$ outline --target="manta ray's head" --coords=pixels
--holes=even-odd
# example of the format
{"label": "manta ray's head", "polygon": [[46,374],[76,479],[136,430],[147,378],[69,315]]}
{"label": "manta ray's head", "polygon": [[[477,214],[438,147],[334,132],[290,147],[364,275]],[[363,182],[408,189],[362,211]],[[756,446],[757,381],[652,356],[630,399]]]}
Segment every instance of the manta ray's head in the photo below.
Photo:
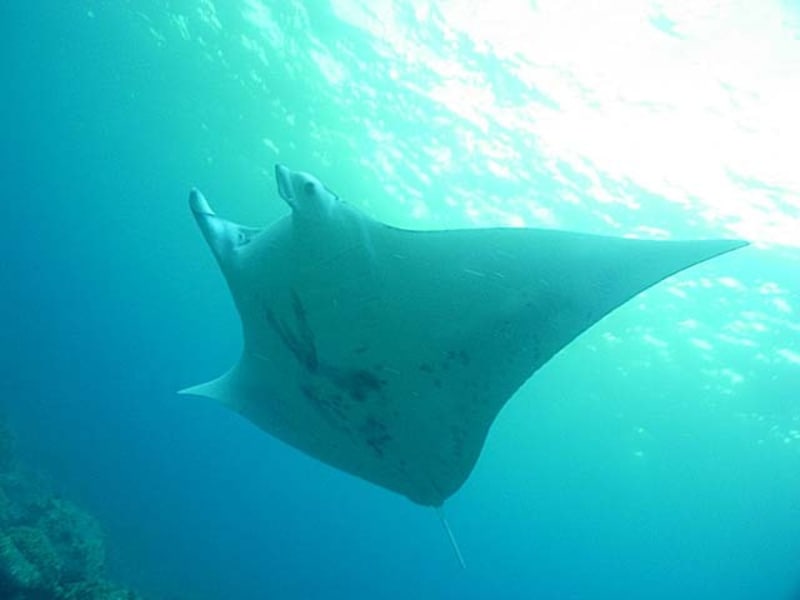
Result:
{"label": "manta ray's head", "polygon": [[314,176],[304,172],[293,171],[281,164],[276,164],[275,169],[276,181],[279,195],[291,208],[294,216],[310,220],[324,219],[329,217],[334,208],[339,202],[339,197],[325,186]]}

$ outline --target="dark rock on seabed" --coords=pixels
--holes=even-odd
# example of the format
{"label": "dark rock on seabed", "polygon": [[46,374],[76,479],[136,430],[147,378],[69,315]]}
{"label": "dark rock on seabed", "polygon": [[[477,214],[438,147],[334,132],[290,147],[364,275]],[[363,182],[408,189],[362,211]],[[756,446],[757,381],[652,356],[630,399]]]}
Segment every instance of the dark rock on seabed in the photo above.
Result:
{"label": "dark rock on seabed", "polygon": [[13,436],[4,419],[0,415],[0,600],[144,600],[136,592],[107,580],[105,570],[105,545],[102,532],[97,522],[87,513],[68,501],[54,496],[47,488],[42,479],[24,470],[15,460]]}

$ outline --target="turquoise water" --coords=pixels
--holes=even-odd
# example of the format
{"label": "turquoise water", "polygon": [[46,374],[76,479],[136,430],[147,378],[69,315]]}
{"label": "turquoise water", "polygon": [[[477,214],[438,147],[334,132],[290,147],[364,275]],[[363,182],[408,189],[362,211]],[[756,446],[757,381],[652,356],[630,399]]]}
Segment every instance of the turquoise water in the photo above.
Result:
{"label": "turquoise water", "polygon": [[[7,3],[0,11],[5,77],[0,103],[6,219],[2,263],[3,404],[16,427],[21,454],[51,477],[58,490],[94,512],[105,528],[115,574],[156,598],[737,598],[792,598],[800,586],[800,250],[800,187],[794,157],[797,19],[789,4],[765,4],[752,14],[732,2],[721,17],[711,8],[637,8],[625,2],[609,13],[578,3],[445,4],[310,2],[205,2]],[[188,188],[199,186],[221,214],[236,221],[260,226],[286,213],[271,174],[275,161],[312,172],[343,197],[384,222],[420,229],[521,225],[649,237],[744,237],[755,244],[681,274],[646,292],[598,324],[537,373],[499,415],[471,479],[445,506],[469,568],[462,572],[433,511],[326,467],[275,441],[222,407],[173,392],[223,371],[240,353],[239,323],[227,290],[186,206]]]}

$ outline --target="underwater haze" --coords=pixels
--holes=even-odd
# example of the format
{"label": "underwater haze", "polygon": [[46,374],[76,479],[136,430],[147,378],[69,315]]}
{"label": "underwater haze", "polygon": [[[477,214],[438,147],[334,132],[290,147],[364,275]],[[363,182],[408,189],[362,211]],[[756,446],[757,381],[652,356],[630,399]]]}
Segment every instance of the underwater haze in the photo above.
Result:
{"label": "underwater haze", "polygon": [[[91,513],[103,529],[111,574],[149,599],[359,598],[662,599],[792,600],[800,597],[800,172],[796,147],[800,134],[800,9],[783,0],[453,1],[68,1],[4,2],[0,9],[2,172],[5,202],[0,268],[1,407],[14,429],[19,457],[50,479],[57,493]],[[411,230],[523,226],[652,239],[740,238],[752,244],[673,276],[631,300],[583,334],[536,373],[499,413],[472,476],[444,507],[468,568],[462,570],[435,511],[318,462],[282,443],[216,402],[175,392],[223,373],[241,354],[241,326],[227,286],[190,213],[187,193],[197,186],[226,219],[260,228],[289,212],[275,185],[275,163],[312,173],[340,196],[378,220]]]}

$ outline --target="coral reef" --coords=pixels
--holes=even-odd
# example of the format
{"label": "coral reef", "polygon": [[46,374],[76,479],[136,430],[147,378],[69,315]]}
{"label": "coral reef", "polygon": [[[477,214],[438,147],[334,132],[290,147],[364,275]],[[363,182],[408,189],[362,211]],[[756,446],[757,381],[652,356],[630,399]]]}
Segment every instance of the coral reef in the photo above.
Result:
{"label": "coral reef", "polygon": [[0,415],[0,597],[4,600],[141,600],[141,596],[128,589],[108,581],[105,576],[105,547],[101,529],[92,517],[72,503],[51,494],[42,480],[23,470],[14,458],[13,435]]}

